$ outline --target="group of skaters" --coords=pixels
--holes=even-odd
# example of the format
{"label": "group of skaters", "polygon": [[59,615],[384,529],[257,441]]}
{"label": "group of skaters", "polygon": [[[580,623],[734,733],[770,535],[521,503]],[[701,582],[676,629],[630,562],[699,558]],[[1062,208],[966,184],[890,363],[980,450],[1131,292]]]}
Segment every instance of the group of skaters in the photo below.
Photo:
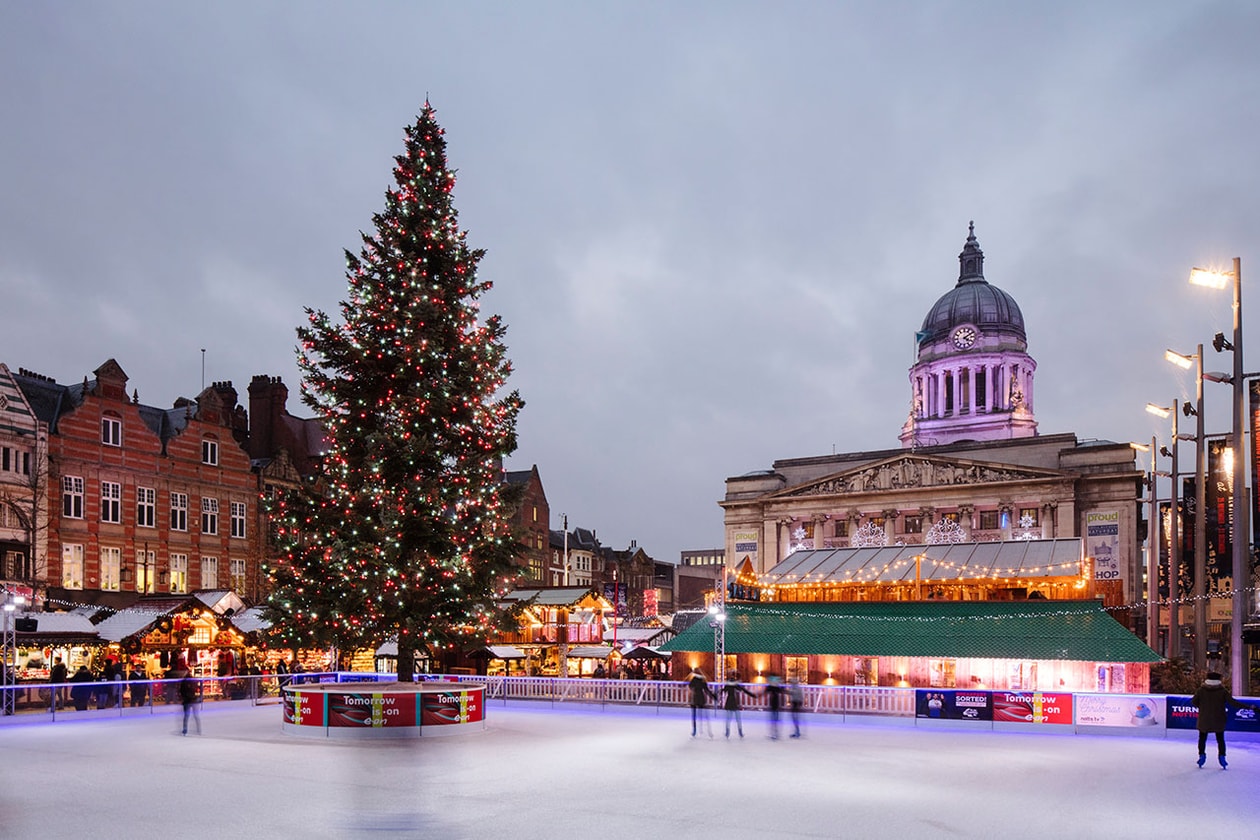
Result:
{"label": "group of skaters", "polygon": [[[741,695],[751,699],[757,696],[739,681],[737,671],[728,673],[724,684],[711,689],[702,670],[696,667],[688,677],[692,718],[692,737],[696,737],[702,727],[712,739],[713,730],[708,708],[711,699],[725,710],[725,737],[730,739],[732,721],[740,738],[744,738]],[[769,713],[769,737],[774,740],[779,739],[780,717],[786,699],[791,716],[792,729],[791,738],[801,738],[801,716],[804,700],[804,691],[797,677],[792,677],[785,685],[777,674],[769,674],[762,689]]]}

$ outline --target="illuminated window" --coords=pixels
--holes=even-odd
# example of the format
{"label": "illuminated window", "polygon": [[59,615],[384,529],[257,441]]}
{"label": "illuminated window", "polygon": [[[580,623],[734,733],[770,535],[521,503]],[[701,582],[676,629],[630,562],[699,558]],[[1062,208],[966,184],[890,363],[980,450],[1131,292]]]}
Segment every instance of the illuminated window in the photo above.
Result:
{"label": "illuminated window", "polygon": [[956,684],[955,677],[956,662],[952,659],[931,659],[929,663],[929,680],[932,687],[954,688]]}
{"label": "illuminated window", "polygon": [[786,656],[784,659],[785,676],[788,681],[796,680],[803,684],[808,682],[808,657],[802,656]]}
{"label": "illuminated window", "polygon": [[102,547],[100,559],[101,589],[105,591],[120,591],[121,559],[121,549],[116,547]]}
{"label": "illuminated window", "polygon": [[1039,523],[1039,512],[1037,508],[1020,508],[1020,526],[1029,528],[1038,527]]}
{"label": "illuminated window", "polygon": [[80,544],[63,545],[62,568],[62,588],[79,590],[83,589],[84,567],[84,547]]}
{"label": "illuminated window", "polygon": [[237,592],[244,592],[246,589],[246,561],[243,559],[229,559],[230,587]]}
{"label": "illuminated window", "polygon": [[156,575],[157,568],[156,563],[156,551],[136,550],[136,591],[147,594],[156,591],[152,581]]}
{"label": "illuminated window", "polygon": [[854,657],[854,685],[863,686],[878,686],[878,658]]}
{"label": "illuminated window", "polygon": [[186,554],[180,553],[172,553],[170,557],[170,592],[178,594],[188,592],[188,558]]}

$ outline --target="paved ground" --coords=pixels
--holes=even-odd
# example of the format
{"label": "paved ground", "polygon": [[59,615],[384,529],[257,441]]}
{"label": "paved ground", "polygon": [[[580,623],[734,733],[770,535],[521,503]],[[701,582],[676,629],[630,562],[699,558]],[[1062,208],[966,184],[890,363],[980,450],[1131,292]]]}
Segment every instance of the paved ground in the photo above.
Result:
{"label": "paved ground", "polygon": [[62,838],[358,838],[840,838],[1077,838],[1254,837],[1260,835],[1260,742],[1231,742],[1229,771],[1194,766],[1194,745],[1183,736],[1165,739],[929,730],[899,725],[808,719],[804,739],[769,740],[764,715],[751,713],[745,723],[746,738],[691,738],[685,711],[490,703],[487,731],[457,736],[364,744],[285,736],[280,730],[280,707],[225,703],[205,707],[203,735],[182,737],[170,711],[155,716],[0,726],[0,837],[39,840]]}

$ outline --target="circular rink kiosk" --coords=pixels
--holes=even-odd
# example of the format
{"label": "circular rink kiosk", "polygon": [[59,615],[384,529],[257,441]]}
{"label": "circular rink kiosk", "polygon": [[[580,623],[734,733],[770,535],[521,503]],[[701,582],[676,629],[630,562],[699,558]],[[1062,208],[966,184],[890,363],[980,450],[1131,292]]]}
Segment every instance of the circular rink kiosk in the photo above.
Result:
{"label": "circular rink kiosk", "polygon": [[282,687],[283,731],[289,734],[306,736],[371,739],[461,734],[485,729],[484,684],[447,682],[399,683],[354,682],[350,683],[291,684]]}

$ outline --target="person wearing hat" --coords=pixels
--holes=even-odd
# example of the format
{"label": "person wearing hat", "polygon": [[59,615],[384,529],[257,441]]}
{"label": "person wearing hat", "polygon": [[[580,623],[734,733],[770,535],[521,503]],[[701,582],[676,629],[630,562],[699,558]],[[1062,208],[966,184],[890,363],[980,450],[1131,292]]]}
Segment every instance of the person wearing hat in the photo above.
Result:
{"label": "person wearing hat", "polygon": [[711,739],[713,736],[711,723],[707,709],[708,700],[716,695],[709,689],[704,673],[699,668],[695,668],[689,676],[688,683],[690,690],[690,705],[692,713],[692,737],[697,735],[699,725],[702,721]]}
{"label": "person wearing hat", "polygon": [[1225,733],[1228,706],[1247,708],[1260,713],[1260,706],[1235,699],[1222,683],[1222,675],[1218,672],[1213,671],[1208,673],[1204,683],[1196,690],[1191,702],[1198,710],[1198,756],[1197,765],[1202,768],[1206,761],[1206,741],[1209,733],[1215,733],[1218,751],[1218,760],[1222,770],[1227,767]]}

